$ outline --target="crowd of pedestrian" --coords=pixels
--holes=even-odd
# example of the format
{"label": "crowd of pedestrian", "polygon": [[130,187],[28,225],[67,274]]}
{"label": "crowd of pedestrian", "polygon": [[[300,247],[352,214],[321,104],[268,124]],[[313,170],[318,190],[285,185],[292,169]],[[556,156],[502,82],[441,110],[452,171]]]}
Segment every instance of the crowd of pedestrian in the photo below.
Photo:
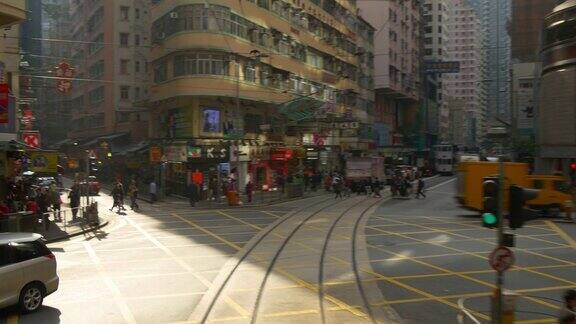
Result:
{"label": "crowd of pedestrian", "polygon": [[[28,219],[34,219],[34,226],[40,219],[47,231],[50,226],[50,219],[55,222],[62,222],[62,207],[63,203],[62,194],[62,189],[58,187],[55,182],[49,183],[36,183],[35,178],[7,183],[5,190],[4,197],[0,202],[0,220],[5,220],[11,215],[17,215],[20,217],[28,217]],[[79,184],[75,183],[70,190],[69,195],[70,206],[72,210],[73,217],[72,221],[77,221],[78,208],[80,204]]]}

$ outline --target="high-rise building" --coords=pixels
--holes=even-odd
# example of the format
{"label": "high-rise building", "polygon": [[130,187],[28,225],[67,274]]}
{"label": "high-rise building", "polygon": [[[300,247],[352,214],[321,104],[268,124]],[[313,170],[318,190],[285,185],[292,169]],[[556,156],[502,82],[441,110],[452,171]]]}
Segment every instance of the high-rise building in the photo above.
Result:
{"label": "high-rise building", "polygon": [[[454,0],[425,0],[423,10],[423,27],[424,57],[425,61],[434,62],[447,62],[452,60],[449,48],[450,39],[452,38],[451,20],[454,16]],[[440,141],[449,141],[450,117],[449,98],[449,91],[443,83],[443,78],[442,74],[435,74],[431,76],[437,81],[437,91],[436,96],[438,103],[438,109],[435,115],[429,114],[429,127],[433,127],[437,129],[438,135]]]}
{"label": "high-rise building", "polygon": [[5,141],[16,140],[19,127],[19,123],[16,119],[18,110],[18,104],[16,100],[20,93],[20,51],[19,36],[20,34],[18,24],[23,22],[26,18],[26,8],[24,0],[0,0],[0,27],[2,30],[0,40],[0,84],[2,96],[7,98],[0,107],[0,141]]}
{"label": "high-rise building", "polygon": [[486,66],[485,43],[485,36],[481,21],[475,9],[465,0],[456,0],[453,19],[450,20],[450,27],[453,31],[448,50],[452,59],[460,62],[460,73],[446,74],[443,79],[443,83],[452,98],[451,103],[463,103],[464,107],[450,107],[451,113],[465,114],[465,117],[453,117],[452,120],[463,120],[467,123],[456,129],[462,133],[452,134],[454,144],[469,148],[477,148],[481,146],[487,125],[487,113],[485,83]]}
{"label": "high-rise building", "polygon": [[540,61],[540,50],[542,42],[542,25],[544,18],[555,6],[558,0],[512,0],[512,18],[510,28],[512,63],[536,62]]}
{"label": "high-rise building", "polygon": [[71,65],[75,70],[75,81],[72,88],[71,101],[72,126],[68,136],[72,139],[89,140],[89,145],[107,143],[120,136],[129,136],[133,142],[148,136],[147,113],[143,105],[138,104],[148,96],[148,56],[150,51],[149,0],[102,0],[100,1],[72,1],[70,9],[71,13],[71,36],[73,40]]}
{"label": "high-rise building", "polygon": [[387,156],[398,156],[404,152],[409,152],[401,146],[416,147],[423,143],[417,140],[421,133],[423,124],[418,123],[420,117],[418,116],[421,92],[420,78],[421,48],[421,15],[420,1],[359,1],[358,3],[362,16],[377,29],[374,43],[376,55],[375,62],[375,121],[380,133],[387,135],[378,143],[380,147],[380,152]]}
{"label": "high-rise building", "polygon": [[541,51],[542,63],[541,86],[539,92],[539,108],[536,114],[536,143],[538,148],[536,168],[542,173],[561,172],[566,175],[572,174],[570,165],[576,161],[576,104],[576,19],[570,19],[576,16],[576,0],[568,0],[557,6],[545,17],[543,46]]}
{"label": "high-rise building", "polygon": [[158,1],[151,9],[153,46],[151,56],[154,85],[150,93],[151,121],[151,134],[153,145],[162,148],[166,163],[167,187],[176,192],[185,190],[187,175],[197,171],[205,173],[207,177],[215,176],[217,168],[236,177],[239,189],[250,177],[257,186],[270,184],[274,174],[300,173],[306,169],[330,171],[336,169],[341,158],[367,150],[374,144],[372,117],[373,105],[373,47],[374,28],[358,17],[356,1],[310,0],[289,1],[277,0],[237,0],[221,1],[206,0],[202,1]]}
{"label": "high-rise building", "polygon": [[488,124],[502,126],[495,118],[510,119],[510,93],[511,47],[511,40],[508,30],[510,25],[512,12],[511,5],[511,0],[467,0],[475,10],[485,31],[486,39],[485,52],[487,56],[486,75],[486,83],[488,94]]}

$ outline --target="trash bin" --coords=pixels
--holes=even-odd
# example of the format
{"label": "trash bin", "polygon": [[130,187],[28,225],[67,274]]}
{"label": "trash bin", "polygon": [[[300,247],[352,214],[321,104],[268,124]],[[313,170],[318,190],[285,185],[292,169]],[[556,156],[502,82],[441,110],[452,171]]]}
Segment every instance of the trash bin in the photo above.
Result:
{"label": "trash bin", "polygon": [[228,205],[231,206],[238,206],[239,204],[239,196],[237,191],[228,191],[227,193]]}

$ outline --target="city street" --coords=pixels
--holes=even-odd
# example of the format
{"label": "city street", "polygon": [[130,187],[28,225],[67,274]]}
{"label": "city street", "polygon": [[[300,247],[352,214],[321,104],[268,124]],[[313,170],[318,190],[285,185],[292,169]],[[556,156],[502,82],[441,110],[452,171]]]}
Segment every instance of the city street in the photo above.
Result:
{"label": "city street", "polygon": [[[484,321],[488,320],[489,298],[496,276],[488,264],[487,257],[494,246],[495,232],[481,227],[480,220],[455,205],[453,178],[437,177],[427,181],[427,198],[408,200],[354,196],[341,201],[327,195],[265,207],[213,210],[196,210],[183,203],[142,204],[142,211],[113,216],[109,225],[96,234],[50,245],[57,257],[62,287],[45,301],[45,307],[35,314],[18,316],[9,310],[3,323],[126,323],[215,322],[246,323],[252,321],[272,323],[351,323],[367,321],[409,323],[456,323],[459,298],[468,298],[465,304],[477,318]],[[553,323],[559,304],[547,298],[559,300],[564,289],[576,287],[576,258],[574,237],[569,235],[569,224],[563,224],[562,229],[547,221],[536,221],[517,231],[516,266],[506,273],[506,287],[525,296],[517,301],[517,320],[529,323]],[[110,204],[109,197],[100,196],[101,210]]]}

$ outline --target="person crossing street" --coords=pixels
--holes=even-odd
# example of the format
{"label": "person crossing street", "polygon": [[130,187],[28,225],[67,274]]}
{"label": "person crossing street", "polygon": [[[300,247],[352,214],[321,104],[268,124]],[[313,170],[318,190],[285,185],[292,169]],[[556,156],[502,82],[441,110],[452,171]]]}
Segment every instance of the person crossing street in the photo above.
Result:
{"label": "person crossing street", "polygon": [[421,196],[424,198],[426,198],[424,191],[425,184],[422,178],[420,176],[417,181],[417,190],[415,198],[417,199]]}

